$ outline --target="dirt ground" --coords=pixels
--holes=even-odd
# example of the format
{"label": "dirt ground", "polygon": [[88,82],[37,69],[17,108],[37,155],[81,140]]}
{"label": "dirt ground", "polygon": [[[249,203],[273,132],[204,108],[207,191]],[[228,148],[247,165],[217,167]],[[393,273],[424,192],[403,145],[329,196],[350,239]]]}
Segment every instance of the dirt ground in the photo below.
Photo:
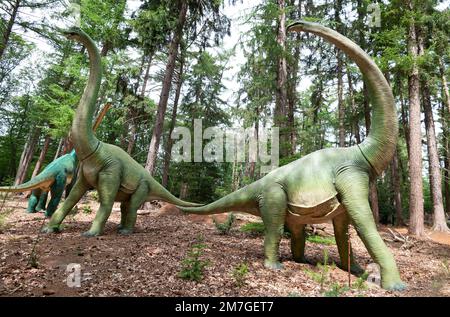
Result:
{"label": "dirt ground", "polygon": [[[329,279],[322,288],[310,272],[321,272],[315,265],[324,259],[324,248],[329,252],[329,262],[339,262],[336,246],[307,242],[306,253],[308,264],[296,264],[291,257],[289,239],[283,238],[280,249],[284,270],[271,272],[263,267],[263,238],[242,232],[238,229],[244,222],[261,220],[252,216],[237,214],[237,220],[229,234],[220,236],[210,217],[184,215],[171,205],[164,205],[147,214],[139,214],[135,234],[128,236],[118,235],[116,229],[120,219],[119,207],[115,206],[102,237],[84,238],[80,234],[88,229],[97,209],[97,202],[85,200],[78,205],[78,212],[67,216],[62,234],[40,234],[40,229],[46,221],[42,213],[25,214],[26,199],[7,200],[2,212],[7,214],[0,231],[0,296],[271,296],[322,296],[334,285],[343,286],[347,284],[348,274],[338,268],[330,268]],[[405,292],[388,292],[371,283],[367,289],[354,289],[342,291],[340,296],[450,296],[450,235],[442,234],[422,240],[409,238],[407,243],[396,241],[386,227],[379,227],[384,239],[395,256],[403,279],[409,285]],[[209,261],[201,282],[183,280],[179,276],[183,260],[191,246],[199,241],[200,236],[206,247],[201,258]],[[365,268],[372,261],[353,229],[352,243],[358,263]],[[69,274],[66,270],[70,263],[80,264],[82,278],[80,287],[68,287],[67,280]],[[249,269],[244,285],[238,288],[232,273],[235,268],[245,262]],[[332,233],[332,225],[323,225],[325,232]],[[396,230],[406,238],[406,229]],[[223,221],[226,217],[222,215],[218,218]],[[351,276],[353,283],[357,277]]]}

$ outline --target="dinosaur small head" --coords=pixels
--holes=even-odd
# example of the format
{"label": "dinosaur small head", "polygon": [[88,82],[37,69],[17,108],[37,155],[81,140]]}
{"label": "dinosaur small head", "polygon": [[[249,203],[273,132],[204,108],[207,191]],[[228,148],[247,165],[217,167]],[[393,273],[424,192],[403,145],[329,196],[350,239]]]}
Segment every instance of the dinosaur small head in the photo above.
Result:
{"label": "dinosaur small head", "polygon": [[322,27],[321,25],[317,23],[301,20],[299,21],[294,22],[287,26],[287,31],[289,32],[294,31],[298,32],[305,31],[309,31],[313,28],[318,28]]}
{"label": "dinosaur small head", "polygon": [[72,40],[76,40],[80,38],[80,37],[83,33],[83,32],[80,28],[76,27],[73,27],[65,30],[61,30],[61,33],[65,35],[65,37]]}

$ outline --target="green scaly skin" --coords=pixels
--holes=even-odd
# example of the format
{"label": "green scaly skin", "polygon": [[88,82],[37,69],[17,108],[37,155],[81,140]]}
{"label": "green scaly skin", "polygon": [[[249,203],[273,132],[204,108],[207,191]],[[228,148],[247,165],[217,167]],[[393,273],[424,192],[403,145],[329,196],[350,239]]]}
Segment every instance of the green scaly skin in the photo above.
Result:
{"label": "green scaly skin", "polygon": [[97,189],[99,194],[100,206],[98,211],[89,231],[85,232],[84,236],[97,236],[102,234],[107,220],[111,212],[115,201],[121,202],[121,223],[119,227],[119,233],[124,234],[132,233],[136,220],[138,207],[147,201],[162,200],[174,204],[184,206],[199,206],[198,204],[186,202],[175,197],[154,179],[149,172],[119,147],[99,141],[92,132],[92,119],[100,86],[102,74],[101,58],[97,48],[93,41],[88,35],[78,28],[74,28],[64,32],[67,37],[84,45],[88,51],[90,63],[90,72],[88,81],[78,107],[72,124],[71,135],[74,146],[80,161],[80,170],[75,184],[63,205],[53,215],[49,223],[42,231],[47,232],[59,232],[62,221],[86,192],[91,189]]}
{"label": "green scaly skin", "polygon": [[391,290],[403,290],[406,286],[401,279],[393,256],[382,240],[377,230],[368,199],[369,179],[377,176],[385,169],[392,158],[397,143],[398,125],[394,100],[390,87],[380,70],[367,54],[356,44],[339,33],[318,24],[300,21],[289,26],[287,30],[309,32],[320,36],[338,47],[357,64],[364,76],[373,106],[373,116],[370,134],[361,144],[348,148],[322,149],[273,171],[257,181],[212,203],[202,207],[178,207],[184,212],[204,215],[235,211],[241,211],[261,216],[266,228],[264,246],[266,267],[277,269],[281,268],[278,257],[279,244],[284,225],[288,227],[292,234],[291,246],[294,260],[304,262],[305,241],[304,228],[306,224],[318,223],[332,220],[342,268],[348,269],[348,256],[350,251],[350,267],[353,272],[361,272],[359,266],[354,262],[352,252],[348,247],[348,224],[353,224],[374,261],[381,266],[382,287]]}
{"label": "green scaly skin", "polygon": [[70,183],[74,175],[77,163],[77,157],[74,150],[71,153],[64,155],[50,163],[42,172],[27,182],[18,186],[6,187],[0,187],[0,192],[19,192],[32,191],[28,204],[27,213],[33,213],[45,209],[46,202],[49,190],[51,194],[51,198],[47,206],[45,214],[46,217],[51,217],[57,208],[63,194],[66,185]]}

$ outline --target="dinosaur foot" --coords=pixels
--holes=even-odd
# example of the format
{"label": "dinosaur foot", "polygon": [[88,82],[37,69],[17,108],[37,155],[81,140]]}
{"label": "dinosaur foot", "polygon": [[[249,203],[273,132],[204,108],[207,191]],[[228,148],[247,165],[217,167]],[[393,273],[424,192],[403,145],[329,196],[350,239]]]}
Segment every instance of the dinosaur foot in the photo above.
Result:
{"label": "dinosaur foot", "polygon": [[276,270],[281,270],[283,269],[283,265],[279,262],[274,262],[266,260],[265,261],[264,266],[269,269]]}
{"label": "dinosaur foot", "polygon": [[91,230],[87,231],[83,233],[82,232],[82,236],[87,237],[93,237],[100,236],[101,234],[101,233],[93,231],[89,231]]}
{"label": "dinosaur foot", "polygon": [[122,235],[129,235],[133,233],[133,229],[121,228],[119,228],[118,233]]}
{"label": "dinosaur foot", "polygon": [[38,212],[37,210],[28,210],[27,208],[26,213],[30,214]]}
{"label": "dinosaur foot", "polygon": [[406,290],[407,286],[404,282],[400,281],[394,281],[392,282],[382,282],[382,288],[391,291],[401,291]]}
{"label": "dinosaur foot", "polygon": [[42,228],[41,232],[44,233],[59,233],[60,231],[60,230],[59,226],[46,226]]}
{"label": "dinosaur foot", "polygon": [[53,214],[54,213],[50,213],[46,211],[44,214],[46,218],[51,218]]}

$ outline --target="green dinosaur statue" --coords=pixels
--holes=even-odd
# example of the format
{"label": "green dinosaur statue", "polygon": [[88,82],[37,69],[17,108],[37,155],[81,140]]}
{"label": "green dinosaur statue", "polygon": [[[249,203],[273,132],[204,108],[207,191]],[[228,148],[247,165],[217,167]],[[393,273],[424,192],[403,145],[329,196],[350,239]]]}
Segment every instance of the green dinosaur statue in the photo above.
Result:
{"label": "green dinosaur statue", "polygon": [[96,236],[102,234],[107,220],[111,212],[115,201],[121,202],[121,222],[119,228],[119,233],[124,234],[132,233],[136,221],[138,208],[145,202],[158,199],[174,204],[185,206],[199,206],[198,204],[186,202],[175,197],[154,179],[146,169],[133,159],[124,151],[120,147],[99,141],[92,132],[91,122],[100,86],[102,74],[101,58],[94,42],[88,35],[78,28],[73,28],[64,32],[67,38],[75,40],[86,47],[90,61],[90,71],[89,78],[75,115],[72,125],[71,134],[75,149],[80,161],[79,171],[77,180],[69,195],[62,206],[53,215],[49,223],[42,231],[47,232],[58,232],[62,222],[69,212],[88,190],[95,188],[99,192],[100,207],[89,231],[85,232],[83,236]]}
{"label": "green dinosaur statue", "polygon": [[[51,217],[55,211],[62,197],[66,185],[71,184],[75,175],[77,163],[77,156],[75,150],[73,150],[68,154],[66,154],[53,161],[40,173],[29,181],[21,185],[9,187],[0,187],[0,192],[23,192],[32,190],[28,203],[27,212],[30,213],[34,213],[46,209],[45,215],[47,217]],[[111,107],[111,104],[107,103],[98,116],[94,125],[93,130],[95,132],[109,108]],[[46,208],[45,207],[49,190],[51,194],[51,198]],[[66,196],[71,192],[67,189]]]}
{"label": "green dinosaur statue", "polygon": [[320,36],[336,46],[349,56],[358,66],[364,76],[373,106],[373,116],[370,134],[361,144],[347,148],[329,148],[314,152],[289,164],[276,169],[257,181],[210,204],[200,207],[178,207],[184,212],[198,214],[213,214],[231,211],[244,211],[262,217],[266,229],[264,245],[266,267],[276,269],[283,268],[278,259],[279,244],[284,225],[291,231],[291,250],[295,261],[303,262],[305,245],[305,225],[325,222],[332,220],[342,268],[348,268],[348,256],[350,251],[350,268],[355,273],[361,270],[354,260],[352,251],[348,249],[348,225],[352,222],[371,256],[381,266],[382,288],[399,291],[406,287],[401,279],[393,256],[384,243],[377,230],[368,199],[369,179],[376,177],[386,168],[393,156],[398,136],[398,125],[394,99],[389,85],[378,67],[358,45],[339,33],[318,24],[300,21],[290,25],[287,30],[309,32]]}

